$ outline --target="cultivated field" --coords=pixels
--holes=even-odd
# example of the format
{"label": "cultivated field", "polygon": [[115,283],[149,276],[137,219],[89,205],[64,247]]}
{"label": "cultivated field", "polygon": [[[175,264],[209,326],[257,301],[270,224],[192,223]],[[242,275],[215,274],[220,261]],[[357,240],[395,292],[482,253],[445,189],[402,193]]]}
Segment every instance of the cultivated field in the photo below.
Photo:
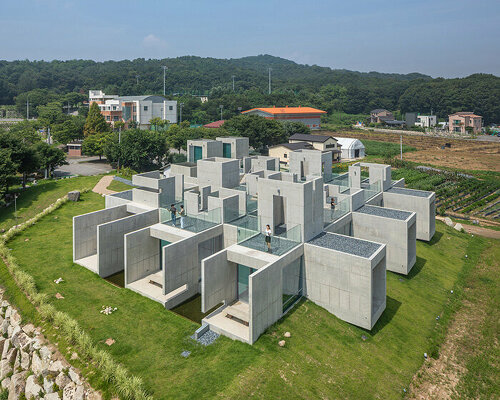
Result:
{"label": "cultivated field", "polygon": [[[447,138],[440,138],[417,135],[403,135],[403,144],[416,148],[418,151],[405,153],[402,159],[421,163],[450,168],[456,168],[466,170],[474,170],[493,171],[500,172],[500,143],[490,143],[478,141]],[[325,132],[320,133],[334,136],[349,137],[378,141],[400,143],[400,135],[388,133],[357,132],[353,131],[331,132]],[[447,143],[451,144],[451,147],[442,148]]]}

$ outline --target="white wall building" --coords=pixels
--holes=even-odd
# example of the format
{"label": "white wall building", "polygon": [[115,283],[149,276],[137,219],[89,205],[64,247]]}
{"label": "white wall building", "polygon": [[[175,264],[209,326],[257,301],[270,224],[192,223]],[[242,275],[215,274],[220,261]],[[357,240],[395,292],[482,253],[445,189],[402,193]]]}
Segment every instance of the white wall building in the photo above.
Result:
{"label": "white wall building", "polygon": [[415,125],[420,127],[427,128],[433,127],[437,125],[437,116],[433,115],[418,115],[416,120]]}

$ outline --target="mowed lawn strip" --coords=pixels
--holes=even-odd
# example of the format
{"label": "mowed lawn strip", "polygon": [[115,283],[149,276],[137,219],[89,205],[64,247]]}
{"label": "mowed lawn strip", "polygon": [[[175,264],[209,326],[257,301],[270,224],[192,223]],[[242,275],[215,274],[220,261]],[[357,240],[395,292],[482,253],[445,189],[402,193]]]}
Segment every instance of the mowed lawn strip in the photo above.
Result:
{"label": "mowed lawn strip", "polygon": [[[404,388],[423,362],[423,353],[427,351],[437,323],[435,317],[441,313],[464,264],[466,248],[473,242],[478,249],[484,246],[484,239],[457,232],[438,222],[436,236],[430,244],[417,242],[417,264],[408,278],[387,272],[387,309],[371,333],[341,321],[320,307],[308,301],[303,302],[289,313],[282,321],[269,329],[253,347],[221,337],[214,345],[207,347],[198,346],[188,338],[198,325],[164,309],[161,305],[130,291],[113,286],[86,269],[72,264],[72,216],[103,208],[103,197],[87,192],[80,203],[69,203],[45,218],[9,243],[22,268],[34,276],[40,291],[50,294],[54,306],[75,318],[87,332],[132,373],[142,377],[155,398],[192,398],[196,397],[249,398],[400,398]],[[117,307],[118,311],[108,317],[98,312],[103,305]],[[287,330],[293,334],[283,349],[276,344]],[[101,342],[111,337],[117,341],[109,348]],[[187,359],[179,355],[184,349],[193,352]],[[66,282],[56,285],[52,281],[61,276]],[[58,301],[54,296],[57,291],[66,297]]]}
{"label": "mowed lawn strip", "polygon": [[55,202],[58,198],[62,197],[70,191],[75,190],[92,189],[102,176],[86,176],[55,180],[47,180],[39,181],[37,185],[32,185],[24,190],[18,189],[19,196],[17,200],[17,222],[14,213],[15,207],[14,203],[5,208],[0,208],[0,229],[8,230],[12,226],[26,221],[42,211],[51,204]]}
{"label": "mowed lawn strip", "polygon": [[[219,339],[215,345],[204,347],[189,339],[199,325],[167,310],[159,304],[129,290],[116,287],[84,268],[72,263],[72,216],[103,208],[105,199],[94,193],[85,193],[79,203],[70,203],[46,217],[9,243],[20,266],[35,278],[39,291],[50,295],[54,306],[77,320],[86,331],[133,374],[141,377],[155,398],[186,398],[212,396],[231,381],[234,375],[249,365],[258,355],[258,350],[244,344],[224,338]],[[102,305],[117,307],[117,311],[110,315],[100,314]],[[103,343],[108,338],[113,338],[117,342],[110,347]],[[187,359],[180,355],[184,349],[193,352]],[[64,283],[56,284],[52,281],[60,277],[64,279]],[[63,295],[64,299],[55,299],[56,292]]]}

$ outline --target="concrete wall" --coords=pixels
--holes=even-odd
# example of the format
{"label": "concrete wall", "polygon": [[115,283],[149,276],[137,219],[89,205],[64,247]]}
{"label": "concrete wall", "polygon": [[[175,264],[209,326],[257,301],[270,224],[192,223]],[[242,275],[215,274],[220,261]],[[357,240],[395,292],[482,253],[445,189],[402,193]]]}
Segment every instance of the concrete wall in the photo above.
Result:
{"label": "concrete wall", "polygon": [[297,174],[299,178],[304,177],[323,176],[325,181],[329,181],[332,176],[332,166],[333,160],[331,151],[323,152],[316,150],[301,150],[289,152],[289,165],[290,173]]}
{"label": "concrete wall", "polygon": [[251,171],[254,172],[258,171],[265,170],[279,171],[279,158],[274,157],[262,156],[258,156],[256,157],[252,157],[251,160]]}
{"label": "concrete wall", "polygon": [[236,194],[231,196],[225,197],[220,197],[208,196],[208,211],[213,210],[219,208],[222,214],[222,222],[228,222],[235,219],[239,214],[239,196]]}
{"label": "concrete wall", "polygon": [[223,143],[227,143],[231,144],[231,158],[243,159],[244,157],[248,157],[249,153],[249,137],[217,137],[216,140]]}
{"label": "concrete wall", "polygon": [[231,262],[227,260],[227,250],[223,250],[203,260],[201,264],[201,289],[202,311],[205,313],[220,303],[229,304],[237,298],[237,264]]}
{"label": "concrete wall", "polygon": [[386,269],[390,271],[406,275],[410,272],[416,261],[416,238],[411,239],[411,229],[415,231],[416,223],[416,215],[412,214],[406,221],[358,212],[352,212],[352,236],[359,238],[386,244]]}
{"label": "concrete wall", "polygon": [[194,147],[197,146],[202,148],[202,159],[213,157],[223,157],[223,147],[222,142],[214,140],[206,140],[187,140],[187,148],[188,162],[194,162]]}
{"label": "concrete wall", "polygon": [[160,206],[160,194],[156,189],[151,190],[147,190],[143,188],[132,188],[133,198],[133,202],[134,202],[148,206],[148,207],[157,208]]}
{"label": "concrete wall", "polygon": [[124,269],[124,235],[133,231],[141,229],[159,222],[159,215],[158,210],[153,210],[119,219],[111,222],[99,225],[97,231],[97,236],[98,274],[102,277],[107,277]]}
{"label": "concrete wall", "polygon": [[132,201],[132,190],[129,190],[125,191],[105,196],[105,207],[106,209],[114,207],[121,205],[126,204]]}
{"label": "concrete wall", "polygon": [[73,261],[92,255],[97,253],[97,227],[98,225],[126,217],[128,215],[126,205],[121,205],[114,207],[102,210],[73,217]]}
{"label": "concrete wall", "polygon": [[253,344],[263,332],[283,315],[283,299],[282,295],[283,289],[283,283],[282,272],[283,268],[295,261],[303,255],[303,246],[298,246],[275,261],[264,267],[259,269],[249,276],[249,312],[250,344]]}
{"label": "concrete wall", "polygon": [[173,175],[182,175],[188,177],[197,177],[197,165],[193,163],[181,163],[177,164],[173,164],[171,165],[170,174]]}
{"label": "concrete wall", "polygon": [[[381,312],[380,307],[385,308],[385,246],[381,246],[379,250],[370,258],[365,258],[305,243],[304,248],[305,281],[304,288],[305,295],[311,300],[343,320],[366,329],[372,329]],[[377,265],[379,268],[374,276],[373,270]],[[376,302],[376,311],[372,310]],[[383,297],[383,302],[379,301]]]}
{"label": "concrete wall", "polygon": [[[195,235],[170,244],[163,248],[163,266],[165,281],[163,287],[163,294],[167,294],[185,284],[196,293],[199,291],[199,280],[201,276],[201,260],[204,258],[221,250],[223,243],[223,225],[218,225]],[[215,239],[209,243],[206,243],[212,239]]]}
{"label": "concrete wall", "polygon": [[416,238],[420,240],[429,241],[431,240],[435,232],[435,194],[430,192],[429,191],[430,197],[429,198],[396,193],[389,191],[383,193],[383,199],[384,207],[392,208],[401,210],[412,211],[416,213]]}
{"label": "concrete wall", "polygon": [[284,221],[289,229],[297,225],[301,225],[301,239],[306,241],[312,238],[321,232],[323,228],[323,182],[322,178],[316,178],[315,180],[302,183],[285,182],[277,180],[265,179],[258,179],[258,186],[259,199],[258,208],[258,215],[264,227],[267,223],[273,228],[282,221],[276,221],[277,215],[277,207],[276,197],[283,197],[283,209]]}
{"label": "concrete wall", "polygon": [[235,159],[212,158],[210,159],[198,160],[197,165],[199,185],[210,185],[214,191],[221,187],[229,188],[233,188],[239,185],[239,160]]}
{"label": "concrete wall", "polygon": [[160,240],[151,236],[149,227],[132,232],[125,235],[125,251],[124,255],[125,277],[125,286],[160,270]]}

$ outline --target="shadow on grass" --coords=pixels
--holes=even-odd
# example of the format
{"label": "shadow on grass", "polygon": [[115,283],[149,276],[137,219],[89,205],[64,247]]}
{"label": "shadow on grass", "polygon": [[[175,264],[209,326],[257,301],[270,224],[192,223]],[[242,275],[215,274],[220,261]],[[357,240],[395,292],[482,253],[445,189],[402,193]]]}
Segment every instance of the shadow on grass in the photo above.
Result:
{"label": "shadow on grass", "polygon": [[399,301],[389,296],[386,296],[386,308],[375,325],[371,331],[365,330],[372,336],[376,335],[380,331],[389,323],[390,323],[393,318],[396,314],[402,303]]}
{"label": "shadow on grass", "polygon": [[415,264],[412,268],[410,272],[407,276],[403,276],[406,280],[410,280],[414,278],[417,274],[418,275],[425,265],[427,263],[427,259],[418,256],[417,255]]}
{"label": "shadow on grass", "polygon": [[432,239],[428,243],[428,245],[432,246],[436,244],[440,241],[443,236],[443,232],[439,231],[436,231]]}

